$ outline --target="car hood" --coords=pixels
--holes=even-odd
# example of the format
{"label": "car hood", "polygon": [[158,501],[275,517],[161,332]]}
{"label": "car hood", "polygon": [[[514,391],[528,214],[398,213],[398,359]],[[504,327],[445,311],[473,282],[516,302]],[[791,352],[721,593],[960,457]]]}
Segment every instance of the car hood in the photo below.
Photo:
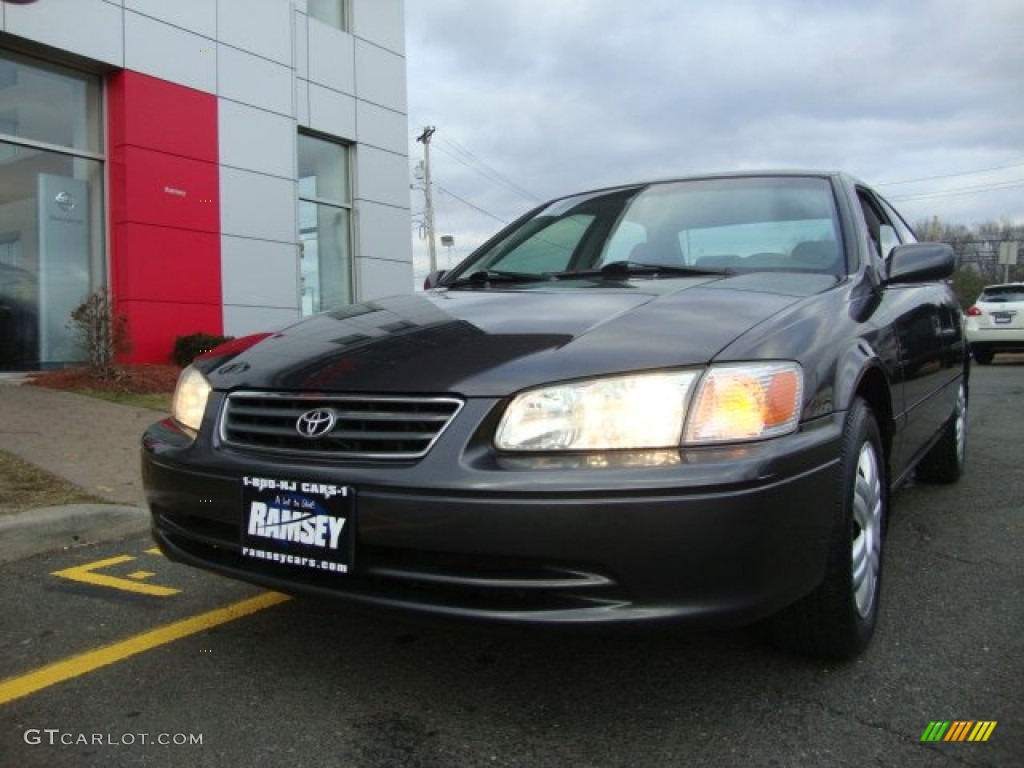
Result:
{"label": "car hood", "polygon": [[212,358],[204,365],[216,390],[252,389],[394,393],[457,393],[467,396],[500,396],[543,383],[617,372],[705,364],[738,337],[807,296],[836,284],[834,276],[763,274],[617,282],[579,280],[528,285],[505,290],[439,290],[372,301],[317,315],[273,334],[229,360]]}

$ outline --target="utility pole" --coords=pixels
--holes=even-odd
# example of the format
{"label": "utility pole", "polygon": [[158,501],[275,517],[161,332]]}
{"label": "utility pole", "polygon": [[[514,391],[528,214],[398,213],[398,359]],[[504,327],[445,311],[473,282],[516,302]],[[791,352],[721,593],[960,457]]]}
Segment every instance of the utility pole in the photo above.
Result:
{"label": "utility pole", "polygon": [[424,145],[424,165],[425,225],[428,245],[429,265],[429,272],[434,273],[437,268],[433,204],[432,199],[432,189],[430,159],[430,141],[436,129],[431,126],[424,128],[422,133],[416,140]]}

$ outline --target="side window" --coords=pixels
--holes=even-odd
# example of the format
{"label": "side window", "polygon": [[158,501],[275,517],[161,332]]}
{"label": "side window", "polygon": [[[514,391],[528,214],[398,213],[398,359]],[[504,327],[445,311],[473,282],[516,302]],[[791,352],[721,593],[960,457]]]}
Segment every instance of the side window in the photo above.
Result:
{"label": "side window", "polygon": [[913,231],[900,215],[885,199],[879,198],[880,203],[887,214],[898,235],[901,244],[913,243],[917,242],[917,237]]}
{"label": "side window", "polygon": [[595,217],[587,214],[574,214],[555,220],[552,224],[537,232],[492,263],[489,267],[497,270],[533,274],[540,274],[544,272],[561,271],[567,269],[570,259],[592,223]]}
{"label": "side window", "polygon": [[899,245],[901,241],[896,229],[880,204],[865,190],[858,190],[858,197],[875,256],[886,259],[894,246]]}

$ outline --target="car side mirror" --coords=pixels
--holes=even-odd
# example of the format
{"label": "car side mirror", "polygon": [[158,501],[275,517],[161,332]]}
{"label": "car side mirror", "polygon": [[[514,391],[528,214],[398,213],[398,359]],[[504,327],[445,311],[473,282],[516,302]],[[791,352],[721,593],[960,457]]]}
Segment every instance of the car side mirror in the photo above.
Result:
{"label": "car side mirror", "polygon": [[436,287],[439,283],[441,279],[446,273],[447,270],[434,270],[429,273],[425,279],[423,285],[423,290],[430,290]]}
{"label": "car side mirror", "polygon": [[952,276],[955,266],[955,259],[952,247],[944,243],[914,243],[894,247],[887,262],[887,271],[884,284],[923,282],[942,280]]}

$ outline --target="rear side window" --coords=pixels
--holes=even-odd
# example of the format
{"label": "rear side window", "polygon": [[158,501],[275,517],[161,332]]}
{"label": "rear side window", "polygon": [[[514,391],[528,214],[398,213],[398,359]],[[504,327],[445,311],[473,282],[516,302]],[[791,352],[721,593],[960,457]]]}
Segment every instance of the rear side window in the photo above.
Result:
{"label": "rear side window", "polygon": [[982,302],[998,303],[1017,302],[1024,302],[1024,284],[1020,285],[1011,285],[991,286],[984,289],[978,300]]}

